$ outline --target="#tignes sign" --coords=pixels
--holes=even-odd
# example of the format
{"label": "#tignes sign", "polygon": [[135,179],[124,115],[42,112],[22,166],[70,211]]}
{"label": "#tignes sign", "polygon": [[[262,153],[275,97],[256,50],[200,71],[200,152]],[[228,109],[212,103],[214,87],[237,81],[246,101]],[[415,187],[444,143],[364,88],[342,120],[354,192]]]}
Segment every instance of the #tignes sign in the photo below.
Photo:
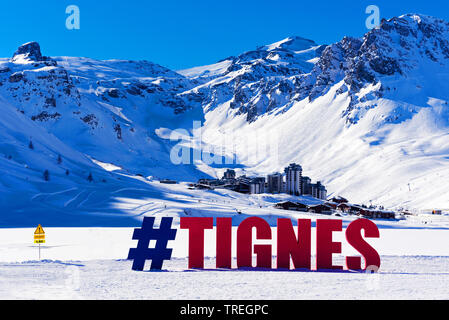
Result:
{"label": "#tignes sign", "polygon": [[[272,246],[268,244],[252,244],[252,234],[255,230],[257,240],[272,240],[276,235],[277,244],[276,269],[290,270],[293,263],[293,269],[303,269],[312,270],[311,263],[312,252],[311,248],[312,224],[311,219],[299,219],[297,226],[297,235],[290,219],[277,219],[277,234],[273,236],[271,226],[263,219],[259,217],[250,217],[241,222],[237,230],[237,268],[253,268],[252,261],[253,249],[256,256],[256,268],[272,269]],[[171,228],[173,218],[163,218],[159,229],[154,228],[154,217],[145,217],[141,228],[134,231],[133,239],[138,241],[137,248],[130,248],[128,259],[133,260],[133,270],[143,271],[146,260],[151,260],[151,270],[162,270],[163,261],[171,259],[172,249],[167,248],[168,241],[176,239],[177,230]],[[380,238],[379,230],[375,223],[367,219],[358,219],[349,224],[345,231],[346,241],[365,259],[365,267],[362,269],[361,256],[346,256],[346,266],[348,270],[364,270],[367,266],[380,268],[380,256],[372,246],[366,242],[364,238]],[[333,232],[342,232],[342,220],[328,219],[316,219],[316,270],[342,270],[343,266],[333,265],[332,255],[342,253],[342,242],[333,242],[332,237]],[[189,249],[188,268],[193,269],[204,269],[204,241],[205,230],[214,228],[214,217],[181,217],[180,222],[180,228],[189,230]],[[216,218],[216,268],[225,269],[232,269],[232,218]],[[148,248],[151,240],[157,241],[154,248]]]}

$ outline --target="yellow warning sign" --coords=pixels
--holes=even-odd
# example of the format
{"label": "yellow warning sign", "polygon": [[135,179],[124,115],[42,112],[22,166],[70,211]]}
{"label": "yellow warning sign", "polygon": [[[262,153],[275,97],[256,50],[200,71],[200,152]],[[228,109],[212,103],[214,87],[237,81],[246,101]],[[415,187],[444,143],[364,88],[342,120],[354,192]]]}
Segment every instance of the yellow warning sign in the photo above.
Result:
{"label": "yellow warning sign", "polygon": [[40,224],[39,224],[34,234],[34,243],[39,244],[45,243],[45,232]]}

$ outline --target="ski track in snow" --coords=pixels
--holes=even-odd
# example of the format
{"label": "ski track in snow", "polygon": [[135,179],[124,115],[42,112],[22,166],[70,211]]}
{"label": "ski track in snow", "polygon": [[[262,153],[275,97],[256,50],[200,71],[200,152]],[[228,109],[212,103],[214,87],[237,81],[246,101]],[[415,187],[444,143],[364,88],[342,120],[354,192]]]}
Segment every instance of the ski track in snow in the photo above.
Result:
{"label": "ski track in snow", "polygon": [[78,188],[71,188],[66,190],[50,193],[41,193],[34,195],[31,199],[31,200],[35,200],[39,198],[40,197],[47,197],[51,196],[64,194],[73,191],[78,190]]}

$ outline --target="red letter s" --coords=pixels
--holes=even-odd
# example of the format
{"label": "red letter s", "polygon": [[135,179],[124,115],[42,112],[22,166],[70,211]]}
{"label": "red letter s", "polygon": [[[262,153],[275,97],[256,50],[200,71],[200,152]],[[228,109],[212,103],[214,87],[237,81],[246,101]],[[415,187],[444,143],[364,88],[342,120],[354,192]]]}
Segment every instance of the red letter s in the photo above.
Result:
{"label": "red letter s", "polygon": [[[349,244],[360,253],[364,258],[366,263],[364,271],[369,266],[375,266],[380,269],[380,259],[379,255],[376,250],[369,245],[363,238],[361,234],[361,229],[365,230],[365,237],[370,238],[379,238],[380,236],[379,230],[374,222],[367,219],[359,219],[354,221],[347,227],[346,234],[346,238]],[[346,264],[348,269],[355,270],[361,270],[361,257],[346,257]]]}

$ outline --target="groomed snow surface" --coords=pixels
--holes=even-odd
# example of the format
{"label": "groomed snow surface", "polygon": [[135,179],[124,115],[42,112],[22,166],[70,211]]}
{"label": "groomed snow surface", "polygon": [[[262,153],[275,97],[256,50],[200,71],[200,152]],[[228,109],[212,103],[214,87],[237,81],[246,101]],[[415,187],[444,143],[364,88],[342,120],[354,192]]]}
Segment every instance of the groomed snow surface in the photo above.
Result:
{"label": "groomed snow surface", "polygon": [[120,260],[100,260],[72,263],[67,263],[56,261],[0,264],[1,277],[0,298],[5,299],[219,299],[223,300],[244,299],[260,299],[264,300],[277,299],[286,300],[311,299],[448,299],[449,273],[449,257],[382,256],[384,267],[379,274],[351,273],[283,272],[271,271],[267,272],[255,271],[185,271],[186,259],[175,259],[166,264],[167,271],[159,272],[131,272],[131,262]]}
{"label": "groomed snow surface", "polygon": [[[38,246],[33,243],[34,228],[29,227],[0,229],[0,299],[279,299],[449,299],[449,246],[449,216],[418,215],[397,221],[375,220],[380,230],[381,239],[369,239],[369,243],[378,251],[382,259],[381,272],[375,275],[347,272],[303,272],[215,270],[215,230],[207,230],[205,236],[205,271],[188,271],[188,230],[179,230],[179,218],[191,216],[218,217],[232,217],[234,226],[233,245],[233,258],[235,253],[236,227],[248,216],[261,216],[271,225],[273,238],[276,234],[276,222],[278,218],[290,218],[294,221],[299,218],[320,219],[342,219],[344,228],[357,217],[345,215],[341,217],[277,210],[272,207],[275,202],[291,199],[289,195],[244,195],[224,190],[209,191],[189,190],[187,184],[163,185],[158,182],[147,182],[148,186],[159,192],[144,191],[140,197],[130,197],[136,190],[117,190],[110,193],[114,207],[123,211],[120,215],[108,213],[100,202],[96,204],[99,211],[105,212],[104,218],[126,226],[125,228],[94,228],[96,224],[103,221],[96,216],[78,223],[68,215],[61,215],[59,219],[75,227],[65,228],[52,224],[53,219],[48,215],[36,213],[35,220],[43,225],[46,232],[47,243],[40,248],[42,261],[38,261]],[[173,250],[173,260],[165,262],[163,272],[136,272],[131,270],[131,262],[126,260],[130,248],[136,247],[138,241],[132,240],[133,227],[140,227],[143,216],[155,216],[157,225],[161,218],[168,216],[174,217],[173,227],[178,228],[177,239],[168,243]],[[334,264],[344,265],[344,256],[358,254],[345,243],[344,233],[334,233],[334,241],[340,241],[343,245],[342,255],[334,255]],[[276,240],[265,242],[253,242],[273,244],[273,266],[275,268]],[[315,254],[315,229],[312,233],[312,254]],[[306,202],[320,201],[312,198],[302,198]],[[52,203],[52,196],[46,195],[47,202]],[[71,201],[68,195],[63,201]],[[311,257],[313,269],[315,257]],[[147,261],[146,270],[151,266]],[[14,224],[19,225],[18,217]]]}
{"label": "groomed snow surface", "polygon": [[[178,229],[177,239],[168,243],[173,250],[172,260],[166,261],[161,272],[137,272],[131,270],[132,262],[126,260],[130,248],[136,247],[138,241],[132,240],[133,228],[45,228],[47,241],[41,248],[42,261],[38,261],[38,246],[33,244],[34,228],[12,229],[0,229],[0,299],[221,299],[225,300],[242,299],[289,299],[449,299],[449,257],[447,215],[433,221],[430,215],[398,222],[378,221],[381,238],[367,240],[380,253],[382,264],[378,274],[357,273],[348,271],[338,272],[263,271],[215,270],[215,230],[207,230],[205,234],[205,270],[188,270],[188,231]],[[333,240],[342,242],[342,255],[334,255],[333,265],[345,265],[343,257],[357,254],[345,241],[344,232],[333,234]],[[325,219],[330,218],[342,219],[345,227],[353,217],[333,217],[298,213],[295,218]],[[276,266],[276,241],[259,241],[253,243],[273,245],[273,267]],[[312,254],[315,255],[315,228],[312,232]],[[233,230],[233,256],[235,257],[236,226]],[[179,219],[175,218],[174,227],[179,228]],[[272,235],[275,240],[276,229],[272,226]],[[315,256],[312,256],[312,268],[315,267]],[[151,262],[147,262],[145,270],[149,269]],[[279,218],[285,212],[279,209]],[[162,215],[156,215],[157,223]],[[208,216],[213,216],[211,207]],[[237,264],[234,258],[233,267]]]}

